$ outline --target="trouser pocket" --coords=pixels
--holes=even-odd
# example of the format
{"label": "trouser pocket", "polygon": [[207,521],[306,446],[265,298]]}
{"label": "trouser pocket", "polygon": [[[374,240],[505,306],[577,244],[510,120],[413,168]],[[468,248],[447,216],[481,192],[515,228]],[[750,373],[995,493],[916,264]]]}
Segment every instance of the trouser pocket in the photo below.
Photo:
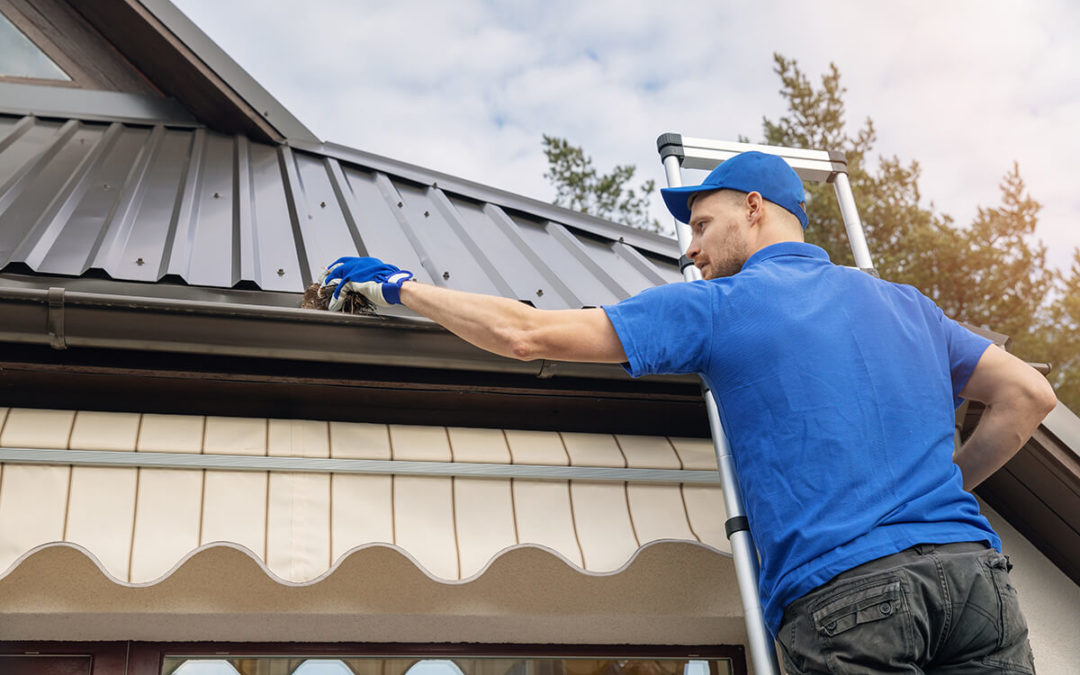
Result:
{"label": "trouser pocket", "polygon": [[891,572],[852,579],[824,586],[801,599],[786,616],[778,635],[786,657],[797,669],[807,671],[844,672],[848,665],[857,664],[872,668],[876,665],[884,670],[893,665],[914,660],[912,624],[908,599],[899,573]]}

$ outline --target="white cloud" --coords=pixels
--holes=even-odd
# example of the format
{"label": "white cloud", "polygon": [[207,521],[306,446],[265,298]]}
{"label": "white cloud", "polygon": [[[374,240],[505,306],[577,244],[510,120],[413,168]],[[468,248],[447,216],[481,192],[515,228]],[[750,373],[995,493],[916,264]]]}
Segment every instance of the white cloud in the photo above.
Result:
{"label": "white cloud", "polygon": [[920,160],[923,195],[962,223],[970,220],[977,205],[997,204],[999,180],[1016,159],[1033,195],[1044,204],[1039,234],[1050,245],[1052,262],[1064,266],[1080,240],[1080,198],[1075,196],[1073,158],[1080,157],[1080,49],[1072,38],[1080,28],[1080,8],[1064,0],[1037,3],[911,0],[880,3],[838,0],[826,5],[772,1],[740,6],[703,1],[658,3],[644,0],[526,3],[314,0],[302,4],[206,0],[175,0],[186,13],[301,120],[323,138],[543,199],[554,194],[542,177],[541,133],[560,135],[584,146],[603,171],[617,164],[636,163],[642,177],[664,182],[653,140],[661,132],[734,139],[740,133],[759,140],[763,115],[774,119],[784,112],[771,56],[774,51],[796,59],[814,81],[835,61],[847,86],[848,125],[854,130],[868,115],[876,121],[879,153]]}

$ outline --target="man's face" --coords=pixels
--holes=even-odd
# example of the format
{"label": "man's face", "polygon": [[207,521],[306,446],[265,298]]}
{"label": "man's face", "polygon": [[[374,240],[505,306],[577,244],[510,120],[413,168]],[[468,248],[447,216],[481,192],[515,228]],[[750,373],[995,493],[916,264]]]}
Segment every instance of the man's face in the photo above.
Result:
{"label": "man's face", "polygon": [[750,255],[750,249],[745,237],[748,226],[745,207],[741,207],[738,193],[718,191],[699,196],[692,202],[690,224],[693,236],[686,254],[701,272],[705,280],[730,276],[740,271],[743,265]]}

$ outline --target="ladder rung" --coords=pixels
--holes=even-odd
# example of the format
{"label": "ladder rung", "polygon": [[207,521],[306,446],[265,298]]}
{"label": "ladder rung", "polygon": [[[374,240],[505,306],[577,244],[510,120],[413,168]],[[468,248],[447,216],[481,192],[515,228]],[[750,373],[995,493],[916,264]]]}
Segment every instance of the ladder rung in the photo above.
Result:
{"label": "ladder rung", "polygon": [[843,153],[833,151],[811,150],[696,138],[671,133],[660,136],[658,146],[663,157],[666,153],[679,155],[682,168],[711,170],[724,161],[740,153],[753,150],[782,157],[804,181],[831,183],[837,174],[846,172],[847,166]]}

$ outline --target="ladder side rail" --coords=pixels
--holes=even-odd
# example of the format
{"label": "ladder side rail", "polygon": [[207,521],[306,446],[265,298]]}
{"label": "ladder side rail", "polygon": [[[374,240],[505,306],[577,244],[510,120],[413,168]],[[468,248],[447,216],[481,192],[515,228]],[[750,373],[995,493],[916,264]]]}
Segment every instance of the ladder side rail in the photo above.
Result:
{"label": "ladder side rail", "polygon": [[[722,488],[725,507],[728,519],[725,525],[731,545],[750,649],[751,663],[759,675],[779,675],[780,671],[774,642],[765,625],[758,587],[760,571],[757,551],[746,523],[744,506],[729,443],[721,421],[718,407],[707,384],[703,379],[702,387]],[[680,267],[685,281],[694,281],[702,279],[700,272],[685,255],[692,237],[689,225],[675,221],[675,228],[681,252]],[[669,187],[682,187],[682,180],[679,157],[670,155],[664,157],[663,162]]]}

